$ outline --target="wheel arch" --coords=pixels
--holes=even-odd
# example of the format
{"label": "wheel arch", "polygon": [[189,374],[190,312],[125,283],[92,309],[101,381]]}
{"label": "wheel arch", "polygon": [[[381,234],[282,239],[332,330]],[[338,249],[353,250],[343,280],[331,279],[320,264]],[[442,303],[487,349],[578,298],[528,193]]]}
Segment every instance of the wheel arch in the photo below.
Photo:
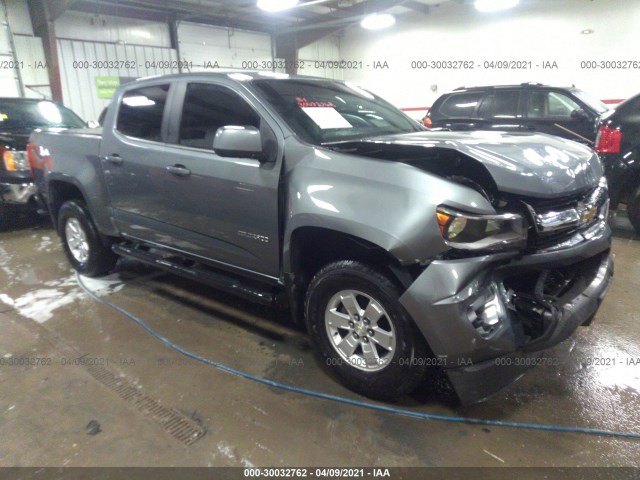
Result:
{"label": "wheel arch", "polygon": [[77,182],[70,178],[64,177],[55,177],[49,178],[47,183],[48,187],[47,206],[54,225],[57,225],[59,210],[66,201],[73,200],[80,200],[86,203],[86,196],[81,186]]}
{"label": "wheel arch", "polygon": [[78,200],[85,204],[88,210],[103,245],[107,246],[111,245],[112,239],[116,236],[105,233],[104,225],[105,219],[94,214],[95,210],[92,206],[91,198],[86,192],[81,183],[73,178],[66,176],[50,176],[47,181],[47,207],[54,226],[58,226],[58,218],[60,209],[65,202],[74,200]]}
{"label": "wheel arch", "polygon": [[283,252],[283,268],[291,312],[295,322],[301,324],[303,317],[303,303],[307,288],[312,278],[321,268],[330,263],[341,260],[354,260],[369,265],[385,275],[403,291],[413,282],[421,268],[418,263],[411,265],[404,265],[391,253],[386,249],[370,240],[336,229],[313,226],[302,226],[291,232]]}

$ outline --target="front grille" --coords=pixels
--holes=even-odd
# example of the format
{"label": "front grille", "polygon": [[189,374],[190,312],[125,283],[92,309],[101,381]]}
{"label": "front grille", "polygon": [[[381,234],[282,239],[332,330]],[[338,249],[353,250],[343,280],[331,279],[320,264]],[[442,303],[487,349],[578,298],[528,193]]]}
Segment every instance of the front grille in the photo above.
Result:
{"label": "front grille", "polygon": [[545,250],[568,240],[581,230],[580,228],[575,228],[569,229],[546,234],[541,234],[536,232],[530,237],[528,247],[532,250]]}
{"label": "front grille", "polygon": [[[528,247],[531,251],[545,250],[571,240],[578,233],[586,230],[597,222],[601,221],[606,214],[606,205],[608,198],[606,185],[603,181],[599,186],[572,195],[554,199],[524,199],[523,203],[527,210],[532,227],[529,232]],[[556,218],[556,214],[560,214],[556,223],[551,222],[549,218]],[[549,222],[545,224],[542,219]]]}

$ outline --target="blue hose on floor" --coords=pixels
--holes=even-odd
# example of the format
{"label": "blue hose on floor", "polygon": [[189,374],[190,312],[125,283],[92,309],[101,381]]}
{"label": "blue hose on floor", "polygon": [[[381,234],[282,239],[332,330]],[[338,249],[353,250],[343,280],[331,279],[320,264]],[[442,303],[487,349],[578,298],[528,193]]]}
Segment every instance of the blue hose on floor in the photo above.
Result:
{"label": "blue hose on floor", "polygon": [[422,419],[458,423],[548,431],[555,432],[578,433],[593,435],[636,439],[640,439],[640,433],[614,431],[581,427],[562,426],[546,424],[534,424],[475,418],[433,414],[413,411],[409,409],[399,408],[357,400],[285,384],[250,374],[211,360],[189,351],[175,344],[155,330],[142,320],[123,308],[101,297],[90,289],[84,284],[80,275],[76,274],[77,280],[82,289],[97,301],[117,311],[135,322],[156,338],[169,347],[188,357],[236,376],[244,378],[282,390],[378,411]]}

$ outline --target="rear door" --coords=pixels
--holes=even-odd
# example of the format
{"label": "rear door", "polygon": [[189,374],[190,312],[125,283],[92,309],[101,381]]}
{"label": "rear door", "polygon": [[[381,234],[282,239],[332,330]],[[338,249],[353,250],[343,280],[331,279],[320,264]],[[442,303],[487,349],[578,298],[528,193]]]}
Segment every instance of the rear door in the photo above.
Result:
{"label": "rear door", "polygon": [[159,82],[128,89],[117,100],[117,108],[107,113],[100,150],[103,171],[117,228],[123,234],[134,238],[167,245],[170,241],[166,192],[167,173],[165,169],[169,161],[166,157],[165,146],[171,99],[176,85],[166,81]]}
{"label": "rear door", "polygon": [[486,129],[512,132],[521,130],[522,126],[522,118],[520,106],[521,94],[521,89],[501,89],[490,90],[482,100],[477,110],[477,115]]}
{"label": "rear door", "polygon": [[[595,117],[580,100],[565,91],[559,90],[533,89],[528,91],[525,107],[525,117],[523,121],[526,130],[537,131],[566,138],[572,140],[591,145],[595,134]],[[584,111],[584,115],[579,112]]]}
{"label": "rear door", "polygon": [[467,92],[463,91],[450,94],[440,102],[436,101],[433,108],[430,112],[430,116],[434,128],[442,128],[454,130],[472,130],[481,128],[481,123],[476,116],[477,109],[484,95],[484,91],[473,91]]}

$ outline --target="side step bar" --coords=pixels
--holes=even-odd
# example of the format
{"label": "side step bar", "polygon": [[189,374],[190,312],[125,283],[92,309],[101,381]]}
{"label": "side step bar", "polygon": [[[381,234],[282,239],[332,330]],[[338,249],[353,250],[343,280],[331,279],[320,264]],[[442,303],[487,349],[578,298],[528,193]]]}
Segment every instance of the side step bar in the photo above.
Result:
{"label": "side step bar", "polygon": [[140,249],[136,245],[114,244],[111,249],[118,255],[136,260],[187,278],[190,278],[209,285],[219,290],[265,305],[272,306],[276,304],[277,291],[262,290],[258,287],[244,283],[239,278],[214,271],[197,263],[186,265],[185,259],[177,256],[162,256]]}

